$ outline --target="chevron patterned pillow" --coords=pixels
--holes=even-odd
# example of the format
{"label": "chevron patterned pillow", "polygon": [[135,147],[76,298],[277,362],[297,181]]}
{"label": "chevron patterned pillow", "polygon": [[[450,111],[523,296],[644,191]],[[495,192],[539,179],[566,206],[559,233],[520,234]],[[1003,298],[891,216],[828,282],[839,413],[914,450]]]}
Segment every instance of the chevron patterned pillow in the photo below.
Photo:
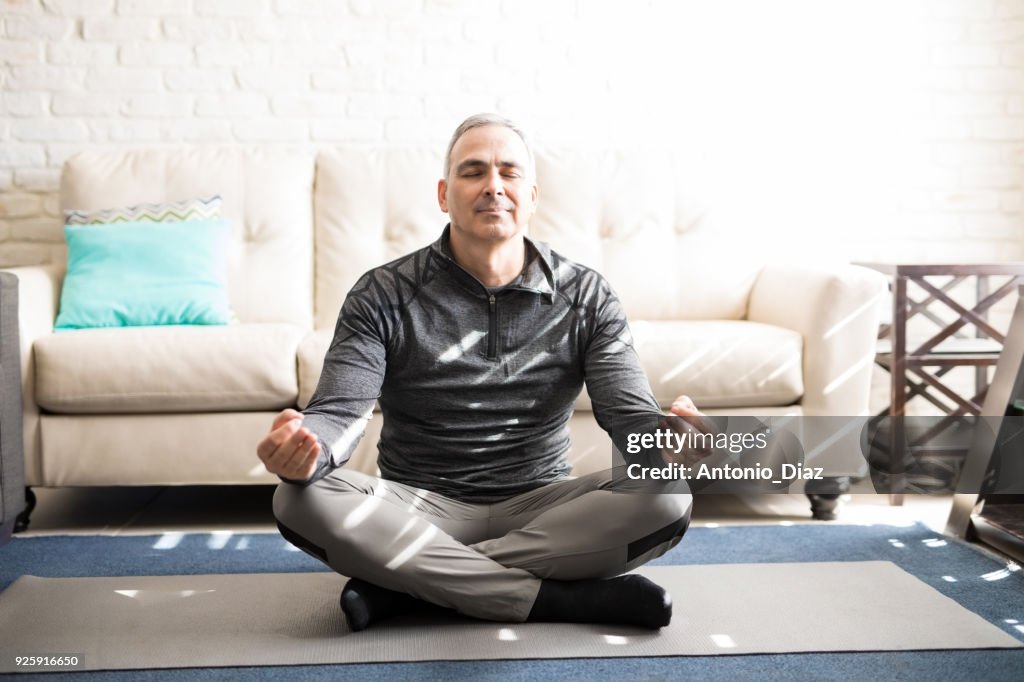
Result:
{"label": "chevron patterned pillow", "polygon": [[65,225],[89,225],[128,222],[150,222],[157,223],[215,219],[220,217],[222,200],[221,196],[216,195],[208,197],[163,203],[149,203],[126,207],[90,211],[68,210],[64,211]]}

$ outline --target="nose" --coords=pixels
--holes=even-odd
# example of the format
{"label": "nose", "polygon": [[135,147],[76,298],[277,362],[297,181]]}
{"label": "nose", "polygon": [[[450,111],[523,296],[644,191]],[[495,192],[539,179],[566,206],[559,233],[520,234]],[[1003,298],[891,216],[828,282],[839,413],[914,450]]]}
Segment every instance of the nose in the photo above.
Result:
{"label": "nose", "polygon": [[500,196],[504,195],[504,187],[501,175],[496,169],[492,169],[489,173],[484,191],[486,196]]}

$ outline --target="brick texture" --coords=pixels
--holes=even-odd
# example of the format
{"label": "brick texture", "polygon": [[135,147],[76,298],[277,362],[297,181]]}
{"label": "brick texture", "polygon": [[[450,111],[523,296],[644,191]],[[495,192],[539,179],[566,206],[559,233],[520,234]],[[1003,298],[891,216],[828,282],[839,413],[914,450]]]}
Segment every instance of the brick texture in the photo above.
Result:
{"label": "brick texture", "polygon": [[27,0],[4,3],[0,18],[0,267],[63,258],[57,188],[62,161],[80,150],[183,144],[285,144],[318,149],[340,144],[443,146],[452,127],[471,112],[496,109],[522,120],[540,144],[673,147],[686,151],[711,192],[702,202],[724,218],[713,223],[750,235],[777,235],[783,247],[806,256],[885,261],[1024,260],[1024,0],[930,0],[926,2],[815,3],[811,0],[743,1],[743,21],[734,14],[737,3],[595,3],[576,0]]}

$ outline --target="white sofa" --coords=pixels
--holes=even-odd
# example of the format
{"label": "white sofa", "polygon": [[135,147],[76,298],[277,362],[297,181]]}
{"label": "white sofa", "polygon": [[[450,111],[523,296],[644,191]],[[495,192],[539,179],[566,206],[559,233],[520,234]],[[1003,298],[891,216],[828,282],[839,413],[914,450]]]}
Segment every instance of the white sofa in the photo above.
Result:
{"label": "white sofa", "polygon": [[[220,194],[234,227],[228,289],[237,324],[214,327],[147,327],[54,332],[63,266],[13,268],[19,279],[25,474],[28,486],[92,486],[273,483],[255,455],[255,447],[279,409],[305,405],[313,391],[344,294],[362,272],[435,240],[447,220],[435,202],[441,150],[352,148],[318,152],[229,148],[188,148],[76,155],[65,164],[61,189],[62,207],[88,210]],[[705,227],[692,186],[671,156],[637,152],[538,150],[537,163],[540,203],[529,232],[566,256],[602,271],[625,304],[642,363],[663,406],[683,392],[712,413],[865,415],[884,277],[865,268],[767,264]],[[609,462],[610,444],[593,420],[584,391],[572,421],[574,448],[571,457],[578,471],[592,470]],[[350,466],[373,471],[379,416],[372,421]]]}

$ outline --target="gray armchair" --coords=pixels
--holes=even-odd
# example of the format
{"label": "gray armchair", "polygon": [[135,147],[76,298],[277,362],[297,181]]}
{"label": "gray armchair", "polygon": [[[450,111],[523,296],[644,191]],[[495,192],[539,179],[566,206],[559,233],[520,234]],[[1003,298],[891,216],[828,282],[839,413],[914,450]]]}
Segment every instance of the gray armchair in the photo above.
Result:
{"label": "gray armchair", "polygon": [[19,523],[24,524],[28,514],[23,516],[27,502],[24,480],[21,377],[18,324],[18,278],[12,274],[0,272],[0,547],[7,542]]}

